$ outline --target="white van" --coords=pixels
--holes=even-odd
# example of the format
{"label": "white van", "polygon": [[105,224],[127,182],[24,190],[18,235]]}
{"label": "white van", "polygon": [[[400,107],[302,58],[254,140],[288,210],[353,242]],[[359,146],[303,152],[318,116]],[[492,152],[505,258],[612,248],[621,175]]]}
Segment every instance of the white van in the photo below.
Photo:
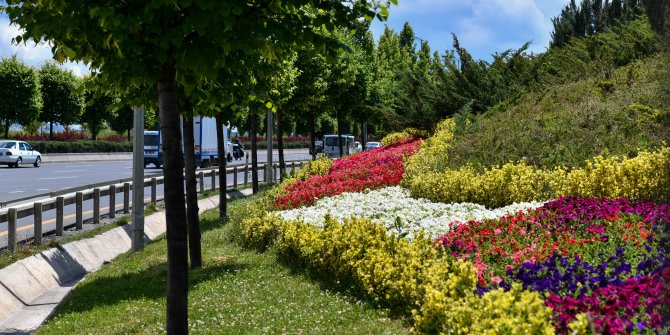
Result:
{"label": "white van", "polygon": [[[331,135],[324,135],[324,154],[329,157],[340,157],[339,147],[338,134]],[[355,146],[355,140],[354,136],[349,134],[345,135],[343,133],[342,138],[343,142],[342,144],[343,156],[353,154],[358,152]]]}

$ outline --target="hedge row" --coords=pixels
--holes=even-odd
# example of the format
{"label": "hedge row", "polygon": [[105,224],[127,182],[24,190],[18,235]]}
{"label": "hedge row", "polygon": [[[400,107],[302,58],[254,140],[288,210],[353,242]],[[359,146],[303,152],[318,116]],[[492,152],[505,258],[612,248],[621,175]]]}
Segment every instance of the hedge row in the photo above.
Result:
{"label": "hedge row", "polygon": [[[309,148],[310,146],[310,142],[308,141],[299,141],[295,142],[285,142],[283,143],[284,147],[284,149],[296,149]],[[258,149],[266,149],[267,147],[266,142],[264,141],[258,141],[257,144]],[[249,142],[243,142],[243,143],[245,150],[251,150],[251,143]],[[273,148],[275,149],[279,148],[276,142],[273,142]]]}
{"label": "hedge row", "polygon": [[31,146],[42,154],[61,153],[84,153],[107,152],[132,152],[132,142],[120,142],[98,141],[86,141],[67,142],[51,141],[42,141],[30,142]]}

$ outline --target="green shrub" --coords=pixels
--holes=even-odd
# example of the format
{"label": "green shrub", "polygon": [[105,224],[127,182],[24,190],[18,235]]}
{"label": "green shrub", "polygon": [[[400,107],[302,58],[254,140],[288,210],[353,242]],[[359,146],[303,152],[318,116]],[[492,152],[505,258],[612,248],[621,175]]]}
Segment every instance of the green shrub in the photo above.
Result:
{"label": "green shrub", "polygon": [[[670,138],[670,101],[666,93],[669,57],[660,54],[650,58],[634,62],[613,72],[606,88],[610,93],[603,95],[597,84],[603,85],[602,79],[589,78],[565,84],[550,86],[540,92],[533,92],[523,95],[516,104],[480,115],[469,124],[461,124],[454,132],[454,139],[439,160],[443,162],[448,155],[448,168],[456,169],[469,164],[478,169],[523,160],[530,165],[551,169],[556,166],[583,167],[586,161],[598,155],[618,155],[632,157],[640,150],[659,149],[663,141]],[[630,82],[629,73],[632,68],[636,78]]]}
{"label": "green shrub", "polygon": [[30,142],[31,146],[42,154],[61,153],[95,153],[100,152],[104,153],[111,152],[132,152],[132,142],[119,142],[97,141],[87,141],[63,142],[54,141],[34,142]]}
{"label": "green shrub", "polygon": [[[667,191],[670,187],[670,148],[665,148],[652,152],[644,151],[634,158],[626,158],[619,156],[605,158],[601,156],[588,160],[584,168],[567,169],[560,167],[549,169],[542,169],[529,165],[524,162],[510,163],[485,169],[481,172],[469,166],[443,172],[425,171],[418,173],[407,174],[402,184],[410,189],[413,196],[446,203],[457,202],[471,202],[481,204],[491,208],[501,207],[516,202],[553,199],[563,196],[602,198],[612,198],[625,197],[631,199],[643,199],[658,202],[667,202],[670,198]],[[410,163],[408,171],[414,170]]]}

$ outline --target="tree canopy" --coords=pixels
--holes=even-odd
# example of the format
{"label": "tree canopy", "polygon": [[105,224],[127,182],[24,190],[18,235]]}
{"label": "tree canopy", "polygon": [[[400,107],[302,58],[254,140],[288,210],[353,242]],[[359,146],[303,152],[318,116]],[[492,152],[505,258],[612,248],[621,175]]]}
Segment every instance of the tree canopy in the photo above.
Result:
{"label": "tree canopy", "polygon": [[36,71],[32,68],[23,64],[14,55],[13,57],[0,59],[0,119],[3,123],[4,131],[4,137],[8,138],[9,127],[14,123],[18,123],[25,126],[34,121],[37,117],[42,106],[42,97],[40,93],[40,82]]}

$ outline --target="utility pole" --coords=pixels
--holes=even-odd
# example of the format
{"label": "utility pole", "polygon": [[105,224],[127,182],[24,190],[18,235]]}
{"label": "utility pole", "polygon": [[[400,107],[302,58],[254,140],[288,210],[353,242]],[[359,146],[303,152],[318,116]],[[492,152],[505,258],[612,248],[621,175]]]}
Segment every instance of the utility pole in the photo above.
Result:
{"label": "utility pole", "polygon": [[274,173],[272,156],[273,152],[273,143],[272,139],[273,135],[273,114],[271,110],[268,110],[267,115],[266,135],[267,139],[267,151],[266,176],[265,180],[267,184],[272,184],[273,180],[273,171]]}
{"label": "utility pole", "polygon": [[133,163],[133,177],[132,224],[132,252],[142,251],[144,245],[144,137],[144,110],[137,108],[134,112],[134,118]]}

